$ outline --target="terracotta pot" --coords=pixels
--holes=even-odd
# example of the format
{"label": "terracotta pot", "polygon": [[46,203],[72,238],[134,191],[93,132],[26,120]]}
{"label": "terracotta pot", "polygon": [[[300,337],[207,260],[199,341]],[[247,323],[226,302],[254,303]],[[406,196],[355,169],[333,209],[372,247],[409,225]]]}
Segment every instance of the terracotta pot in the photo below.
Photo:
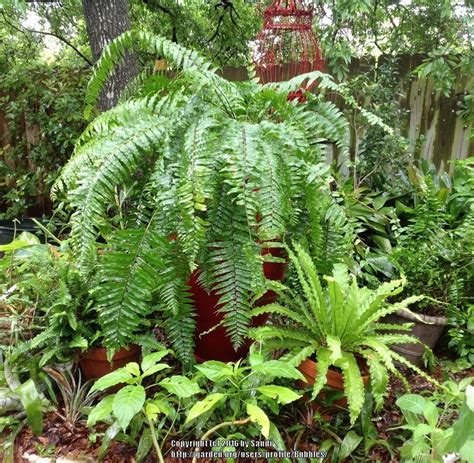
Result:
{"label": "terracotta pot", "polygon": [[[406,323],[415,323],[410,332],[406,331],[399,331],[395,330],[391,333],[409,334],[419,339],[424,344],[433,349],[436,345],[447,323],[447,317],[439,317],[416,314],[423,320],[428,323],[424,323],[409,313],[404,311],[397,311],[396,313],[385,316],[382,321],[386,323],[402,325]],[[392,345],[391,349],[395,351],[408,360],[415,366],[423,366],[423,356],[425,349],[423,345],[417,344],[406,343]]]}
{"label": "terracotta pot", "polygon": [[86,379],[94,379],[99,378],[115,370],[124,366],[130,362],[139,362],[140,358],[140,347],[136,345],[130,345],[128,349],[122,348],[113,355],[112,362],[107,361],[107,348],[91,348],[82,354],[80,356],[79,363],[82,373]]}
{"label": "terracotta pot", "polygon": [[[305,378],[305,382],[301,380],[297,382],[297,387],[304,388],[314,385],[317,374],[317,362],[310,359],[307,359],[302,362],[298,368]],[[330,368],[326,375],[326,386],[336,391],[343,392],[344,390],[344,385],[343,376],[341,372]],[[363,373],[362,378],[365,387],[367,385],[370,377],[366,373],[366,367],[363,361],[358,359],[358,363]],[[347,408],[347,399],[345,398],[338,399],[333,402],[334,404],[344,408]],[[318,396],[322,401],[325,396],[324,390]],[[320,408],[318,405],[316,408]]]}
{"label": "terracotta pot", "polygon": [[[231,342],[226,333],[226,329],[220,326],[208,334],[201,335],[220,323],[223,319],[223,314],[217,312],[220,308],[219,301],[219,297],[216,293],[212,291],[208,294],[198,283],[199,269],[192,274],[189,283],[193,300],[197,311],[197,327],[195,341],[196,345],[195,354],[198,362],[202,362],[208,360],[219,360],[225,362],[236,361],[246,355],[251,343],[250,341],[246,342],[239,350],[235,351]],[[272,280],[283,280],[286,263],[264,262],[263,267],[264,273],[266,278]],[[262,298],[257,301],[256,306],[265,305],[276,301],[276,294],[269,290]],[[262,315],[253,319],[252,326],[262,326],[268,321],[268,315]],[[282,250],[279,248],[269,248],[263,253],[270,253],[276,257],[282,257]]]}

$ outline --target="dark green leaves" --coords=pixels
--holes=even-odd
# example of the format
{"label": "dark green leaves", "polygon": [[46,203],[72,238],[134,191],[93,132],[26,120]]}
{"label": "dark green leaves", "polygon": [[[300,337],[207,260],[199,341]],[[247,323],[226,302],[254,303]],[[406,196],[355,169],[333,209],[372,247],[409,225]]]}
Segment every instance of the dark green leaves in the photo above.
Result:
{"label": "dark green leaves", "polygon": [[145,229],[120,231],[115,234],[110,243],[111,249],[104,254],[100,275],[99,285],[95,291],[98,306],[99,318],[107,345],[115,347],[122,347],[128,345],[130,339],[136,332],[152,309],[151,303],[152,292],[156,287],[159,271],[163,266],[163,261],[160,255],[160,250],[165,248],[164,239],[159,236],[155,229],[156,225],[152,218]]}

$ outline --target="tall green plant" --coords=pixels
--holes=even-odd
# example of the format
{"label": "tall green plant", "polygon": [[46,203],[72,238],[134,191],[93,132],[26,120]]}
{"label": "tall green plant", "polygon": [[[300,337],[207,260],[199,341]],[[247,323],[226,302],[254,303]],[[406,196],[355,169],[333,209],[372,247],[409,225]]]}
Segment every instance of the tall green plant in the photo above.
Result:
{"label": "tall green plant", "polygon": [[412,296],[394,304],[387,304],[387,298],[399,294],[403,289],[405,280],[396,280],[382,284],[374,290],[358,286],[355,276],[350,277],[345,266],[339,264],[334,267],[332,276],[324,276],[324,286],[309,255],[300,245],[295,244],[295,252],[288,248],[289,255],[298,275],[300,288],[296,292],[280,284],[271,283],[272,288],[278,292],[281,304],[271,304],[253,309],[252,315],[256,316],[265,313],[279,314],[289,320],[289,326],[268,326],[251,329],[251,336],[266,343],[268,347],[290,349],[293,353],[288,356],[291,365],[298,366],[305,358],[314,357],[318,361],[317,374],[313,390],[313,397],[317,396],[326,383],[326,375],[330,366],[341,368],[344,379],[344,387],[349,406],[351,421],[354,422],[360,413],[364,402],[364,385],[357,358],[363,358],[368,364],[373,395],[378,408],[382,407],[388,384],[388,372],[398,373],[393,362],[395,360],[408,366],[424,376],[427,376],[402,357],[389,349],[390,345],[401,343],[418,343],[418,339],[406,334],[387,334],[387,330],[409,330],[411,324],[406,324],[400,327],[378,322],[382,317],[400,310],[406,310],[409,305],[422,299],[424,296]]}
{"label": "tall green plant", "polygon": [[413,188],[413,194],[397,203],[400,220],[394,223],[396,246],[390,256],[391,260],[408,279],[408,289],[412,292],[421,292],[433,298],[420,305],[419,310],[439,314],[446,314],[459,309],[465,310],[471,301],[473,282],[471,267],[474,237],[473,227],[474,221],[474,204],[472,199],[474,190],[474,170],[471,159],[455,165],[454,174],[452,181],[446,174],[437,175],[434,166],[422,165],[418,168],[412,167],[409,172]]}
{"label": "tall green plant", "polygon": [[[288,232],[309,229],[303,212],[312,208],[326,172],[322,142],[331,141],[344,150],[347,124],[335,106],[316,95],[309,95],[306,105],[288,101],[287,93],[300,87],[303,81],[318,79],[320,92],[328,90],[345,93],[344,87],[335,84],[329,76],[316,71],[280,84],[259,84],[255,78],[243,83],[227,82],[198,54],[165,39],[140,32],[131,32],[123,35],[106,48],[89,85],[86,113],[90,115],[104,82],[129,49],[133,47],[164,57],[182,85],[168,85],[165,79],[144,97],[131,97],[114,109],[96,118],[80,138],[75,153],[56,183],[55,195],[65,193],[67,202],[75,210],[71,221],[73,249],[84,272],[91,268],[97,258],[97,237],[102,236],[109,242],[109,248],[104,255],[105,267],[97,293],[105,339],[109,347],[124,345],[139,328],[144,318],[156,309],[165,311],[166,328],[180,360],[192,360],[194,321],[186,283],[192,270],[200,269],[200,284],[218,293],[225,326],[235,347],[241,346],[250,322],[251,297],[265,290],[261,251],[262,246],[276,245]],[[118,207],[114,198],[124,190],[136,192]],[[139,79],[135,91],[138,96],[144,83]],[[378,119],[366,114],[372,123],[379,123]],[[349,96],[349,104],[356,104]]]}

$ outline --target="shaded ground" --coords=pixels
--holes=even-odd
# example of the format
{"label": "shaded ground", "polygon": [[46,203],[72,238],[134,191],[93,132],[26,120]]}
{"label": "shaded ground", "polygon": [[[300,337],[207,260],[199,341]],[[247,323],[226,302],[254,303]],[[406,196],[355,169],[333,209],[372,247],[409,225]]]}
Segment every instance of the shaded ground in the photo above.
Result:
{"label": "shaded ground", "polygon": [[[21,463],[29,461],[22,457],[26,454],[38,454],[44,457],[59,456],[64,456],[86,462],[92,461],[96,462],[101,442],[92,443],[89,437],[91,430],[87,428],[84,424],[78,424],[72,429],[68,426],[54,413],[49,413],[45,418],[43,435],[39,437],[34,436],[29,428],[25,428],[16,440],[14,463]],[[131,463],[135,461],[134,456],[137,450],[129,445],[117,442],[113,442],[106,456],[103,461],[105,463]],[[96,432],[105,431],[106,426],[98,426]]]}

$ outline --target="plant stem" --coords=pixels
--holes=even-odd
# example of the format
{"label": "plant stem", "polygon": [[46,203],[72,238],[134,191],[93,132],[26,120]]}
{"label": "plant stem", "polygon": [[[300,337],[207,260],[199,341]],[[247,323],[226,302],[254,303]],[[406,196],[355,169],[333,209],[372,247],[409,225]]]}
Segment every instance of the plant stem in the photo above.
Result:
{"label": "plant stem", "polygon": [[32,220],[47,236],[56,242],[60,245],[62,243],[60,239],[59,239],[52,233],[41,223],[37,220],[33,218]]}
{"label": "plant stem", "polygon": [[[215,432],[221,428],[234,425],[244,425],[250,422],[250,417],[241,420],[237,420],[233,421],[223,422],[217,425],[210,429],[202,436],[200,440],[206,440]],[[192,463],[196,463],[197,461],[197,456],[194,456]],[[196,453],[200,451],[202,447],[197,447],[195,450]]]}
{"label": "plant stem", "polygon": [[160,446],[159,446],[154,426],[150,419],[145,414],[151,433],[152,441],[156,451],[159,463],[165,463],[162,454]]}
{"label": "plant stem", "polygon": [[322,428],[323,432],[327,433],[328,434],[335,439],[338,444],[342,444],[342,439],[335,433],[331,430],[327,428]]}

